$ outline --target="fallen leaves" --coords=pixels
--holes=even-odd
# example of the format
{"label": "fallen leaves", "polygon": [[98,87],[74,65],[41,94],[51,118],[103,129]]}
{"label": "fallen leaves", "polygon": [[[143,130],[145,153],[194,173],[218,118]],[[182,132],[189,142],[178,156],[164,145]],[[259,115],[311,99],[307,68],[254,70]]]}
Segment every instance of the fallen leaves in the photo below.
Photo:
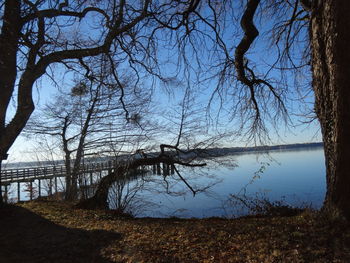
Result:
{"label": "fallen leaves", "polygon": [[114,217],[110,213],[102,211],[91,211],[73,208],[69,203],[43,201],[23,203],[19,205],[54,223],[65,227],[93,231],[106,231],[120,234],[120,238],[111,241],[100,250],[100,254],[107,260],[111,262],[164,262],[168,263],[177,262],[229,262],[349,262],[350,256],[350,227],[345,223],[333,225],[323,220],[315,212],[309,212],[293,217],[285,217],[224,219],[217,218],[203,219],[165,219],[149,218],[135,219]]}

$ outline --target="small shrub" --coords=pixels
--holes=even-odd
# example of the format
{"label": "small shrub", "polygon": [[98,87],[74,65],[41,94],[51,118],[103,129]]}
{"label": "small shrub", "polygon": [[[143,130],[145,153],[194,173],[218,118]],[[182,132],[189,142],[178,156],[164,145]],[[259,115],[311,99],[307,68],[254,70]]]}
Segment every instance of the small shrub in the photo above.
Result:
{"label": "small shrub", "polygon": [[248,210],[248,214],[256,216],[294,216],[301,213],[306,209],[298,207],[294,207],[286,203],[284,199],[276,201],[271,201],[265,196],[260,197],[258,196],[254,197],[250,197],[245,195],[241,196],[237,195],[230,195],[230,204],[236,206],[240,206]]}

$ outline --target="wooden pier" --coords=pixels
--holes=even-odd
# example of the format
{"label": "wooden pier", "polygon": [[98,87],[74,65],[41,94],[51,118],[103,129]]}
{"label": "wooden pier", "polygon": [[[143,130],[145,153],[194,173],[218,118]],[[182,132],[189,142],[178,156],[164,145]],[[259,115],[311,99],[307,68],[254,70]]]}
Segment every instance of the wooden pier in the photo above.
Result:
{"label": "wooden pier", "polygon": [[[47,180],[48,191],[48,195],[52,195],[54,193],[58,193],[58,181],[60,177],[66,177],[66,167],[62,165],[58,166],[32,167],[18,169],[3,169],[1,172],[1,184],[3,195],[4,201],[7,202],[8,200],[8,189],[10,185],[16,183],[17,185],[17,201],[21,201],[21,183],[26,183],[28,188],[27,192],[29,193],[29,201],[35,198],[33,193],[34,191],[33,183],[36,181],[38,190],[36,191],[39,197],[41,196],[42,188],[42,180]],[[118,165],[117,161],[108,161],[104,162],[88,163],[81,166],[79,172],[85,183],[87,181],[85,177],[89,177],[89,184],[92,185],[94,176],[98,176],[100,178],[105,175],[104,171],[110,172]]]}
{"label": "wooden pier", "polygon": [[[4,200],[6,203],[8,200],[8,189],[11,184],[17,184],[17,201],[21,201],[21,183],[26,183],[28,188],[27,192],[29,192],[29,200],[34,199],[33,189],[34,189],[33,183],[37,180],[37,192],[39,197],[41,196],[42,184],[42,180],[47,180],[48,189],[49,189],[48,195],[52,195],[54,193],[58,193],[58,179],[61,177],[66,177],[66,168],[63,164],[59,166],[33,167],[18,169],[3,169],[1,172],[1,184]],[[100,179],[121,164],[122,161],[112,160],[114,161],[97,162],[84,164],[80,166],[79,174],[86,185],[93,185],[94,183],[93,177]],[[162,168],[160,163],[151,166],[149,170],[156,174],[161,175],[159,174],[169,175],[169,171],[171,167],[171,174],[174,174],[173,168],[164,163]]]}
{"label": "wooden pier", "polygon": [[[66,177],[66,167],[62,165],[63,166],[52,166],[38,167],[18,169],[5,169],[1,171],[1,181],[3,185],[11,183],[20,182],[27,182],[32,181],[38,179],[48,179],[58,177]],[[93,173],[111,170],[117,166],[117,161],[107,161],[109,162],[90,163],[82,165],[79,172],[80,174]]]}

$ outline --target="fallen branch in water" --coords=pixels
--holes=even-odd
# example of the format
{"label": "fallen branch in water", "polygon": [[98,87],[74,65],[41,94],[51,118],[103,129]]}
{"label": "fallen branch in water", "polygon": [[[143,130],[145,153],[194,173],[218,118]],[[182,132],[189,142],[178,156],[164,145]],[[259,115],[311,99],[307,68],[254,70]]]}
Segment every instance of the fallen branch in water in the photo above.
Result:
{"label": "fallen branch in water", "polygon": [[[206,163],[193,163],[194,157],[187,159],[181,158],[181,154],[186,154],[194,151],[184,151],[177,148],[177,147],[165,145],[161,145],[161,151],[158,156],[152,157],[148,157],[148,155],[144,153],[141,154],[143,157],[138,159],[134,158],[126,162],[121,163],[106,176],[102,178],[98,185],[97,189],[94,195],[90,198],[83,200],[78,203],[76,207],[80,208],[89,209],[108,209],[108,193],[110,188],[114,182],[126,174],[127,172],[135,170],[142,166],[155,165],[161,163],[173,166],[176,173],[188,188],[192,191],[193,195],[195,195],[197,191],[191,187],[191,186],[181,174],[178,170],[175,165],[178,165],[190,167],[201,167],[206,166]],[[166,148],[174,149],[177,151],[168,153],[163,150]]]}

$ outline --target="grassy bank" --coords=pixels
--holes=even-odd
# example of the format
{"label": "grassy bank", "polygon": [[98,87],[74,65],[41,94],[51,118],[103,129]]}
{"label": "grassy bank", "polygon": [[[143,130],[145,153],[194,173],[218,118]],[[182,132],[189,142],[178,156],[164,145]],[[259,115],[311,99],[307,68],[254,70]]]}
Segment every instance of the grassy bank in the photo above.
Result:
{"label": "grassy bank", "polygon": [[168,263],[175,262],[350,262],[350,226],[343,222],[330,222],[313,212],[305,212],[300,215],[291,217],[270,217],[230,219],[211,218],[207,219],[164,219],[146,218],[142,219],[124,218],[119,218],[111,213],[100,211],[93,211],[74,209],[70,204],[51,201],[36,201],[0,208],[0,262],[164,262]]}

